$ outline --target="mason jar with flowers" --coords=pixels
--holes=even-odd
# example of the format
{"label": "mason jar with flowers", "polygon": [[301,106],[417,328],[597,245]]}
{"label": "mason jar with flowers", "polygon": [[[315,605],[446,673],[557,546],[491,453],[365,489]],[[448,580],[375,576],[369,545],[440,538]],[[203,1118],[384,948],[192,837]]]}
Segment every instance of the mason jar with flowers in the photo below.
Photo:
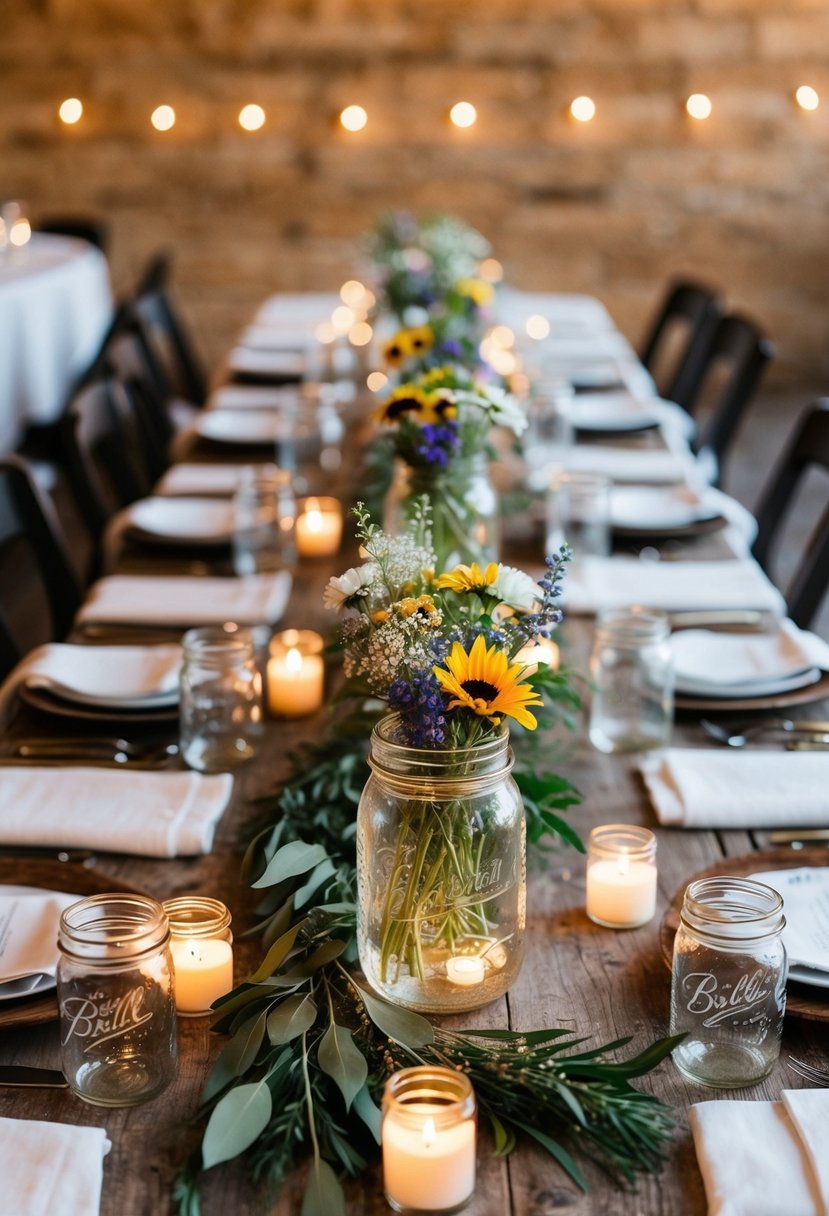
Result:
{"label": "mason jar with flowers", "polygon": [[508,989],[520,968],[525,924],[525,821],[521,796],[513,776],[508,722],[533,731],[544,698],[516,655],[532,640],[547,635],[562,619],[557,603],[566,555],[548,559],[546,574],[537,582],[519,570],[495,563],[462,565],[436,574],[427,508],[422,501],[407,531],[394,537],[382,531],[358,508],[358,534],[365,563],[328,582],[325,605],[346,612],[341,630],[349,692],[386,700],[390,710],[373,729],[369,757],[371,775],[360,800],[357,831],[358,945],[361,965],[371,985],[389,1000],[427,1013],[468,1010],[489,1003]]}

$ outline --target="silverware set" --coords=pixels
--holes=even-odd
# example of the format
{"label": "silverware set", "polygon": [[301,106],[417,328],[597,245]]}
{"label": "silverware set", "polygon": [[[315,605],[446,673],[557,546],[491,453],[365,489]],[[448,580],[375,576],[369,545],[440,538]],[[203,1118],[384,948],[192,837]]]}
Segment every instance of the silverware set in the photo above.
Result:
{"label": "silverware set", "polygon": [[90,735],[74,737],[37,737],[8,740],[0,754],[0,764],[5,765],[87,763],[112,765],[120,767],[160,767],[177,760],[179,753],[178,743],[167,738],[154,738],[136,741],[115,737]]}
{"label": "silverware set", "polygon": [[788,1068],[802,1078],[810,1082],[813,1086],[829,1087],[829,1070],[817,1068],[809,1064],[794,1057],[790,1056],[786,1062]]}
{"label": "silverware set", "polygon": [[717,742],[732,748],[741,748],[766,736],[782,735],[788,750],[821,750],[829,748],[829,720],[795,720],[784,718],[771,718],[760,722],[754,721],[719,723],[703,717],[699,723],[708,736]]}

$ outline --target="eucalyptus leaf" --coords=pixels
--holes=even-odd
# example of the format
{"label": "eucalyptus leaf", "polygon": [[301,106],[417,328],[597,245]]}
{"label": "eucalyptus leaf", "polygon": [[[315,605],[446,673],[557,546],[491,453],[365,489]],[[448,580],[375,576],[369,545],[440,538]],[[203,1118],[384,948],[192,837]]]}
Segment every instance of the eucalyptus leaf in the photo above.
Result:
{"label": "eucalyptus leaf", "polygon": [[301,1209],[301,1216],[345,1216],[346,1211],[343,1190],[337,1177],[330,1165],[320,1157],[311,1162]]}
{"label": "eucalyptus leaf", "polygon": [[255,1059],[264,1037],[267,1015],[267,1006],[264,1010],[244,1021],[225,1047],[208,1078],[202,1097],[202,1102],[207,1102],[224,1088],[232,1080],[243,1075],[250,1067]]}
{"label": "eucalyptus leaf", "polygon": [[278,1006],[269,1013],[267,1020],[267,1034],[272,1045],[277,1046],[288,1043],[310,1029],[316,1019],[317,1008],[309,993],[303,996],[291,995],[285,998]]}
{"label": "eucalyptus leaf", "polygon": [[367,1126],[378,1145],[381,1141],[381,1123],[382,1115],[381,1111],[372,1098],[367,1085],[364,1085],[358,1092],[354,1099],[352,1106],[353,1111]]}
{"label": "eucalyptus leaf", "polygon": [[264,1081],[239,1086],[231,1090],[221,1099],[212,1112],[205,1131],[202,1146],[203,1165],[205,1169],[238,1156],[252,1145],[268,1124],[272,1111],[272,1100],[270,1090]]}
{"label": "eucalyptus leaf", "polygon": [[332,1020],[320,1041],[317,1051],[317,1057],[320,1068],[335,1081],[343,1096],[348,1111],[357,1094],[365,1083],[368,1073],[368,1066],[365,1058],[355,1044],[350,1031]]}
{"label": "eucalyptus leaf", "polygon": [[434,1028],[428,1020],[417,1013],[395,1006],[369,993],[359,985],[355,985],[368,1015],[374,1023],[385,1035],[404,1046],[413,1050],[417,1050],[434,1041]]}
{"label": "eucalyptus leaf", "polygon": [[263,875],[251,885],[256,889],[273,886],[286,879],[307,873],[327,857],[326,849],[321,845],[294,840],[279,848],[269,863]]}
{"label": "eucalyptus leaf", "polygon": [[295,944],[298,933],[308,924],[305,919],[296,924],[279,938],[268,951],[262,963],[250,978],[250,982],[256,983],[260,982],[273,974],[285,959]]}
{"label": "eucalyptus leaf", "polygon": [[588,1189],[586,1180],[570,1154],[556,1141],[536,1127],[518,1120],[514,1120],[515,1125],[532,1137],[559,1163],[572,1180],[585,1194]]}
{"label": "eucalyptus leaf", "polygon": [[302,908],[308,901],[313,893],[318,889],[320,885],[336,874],[336,867],[327,855],[324,860],[316,866],[305,883],[295,891],[294,904],[297,909]]}

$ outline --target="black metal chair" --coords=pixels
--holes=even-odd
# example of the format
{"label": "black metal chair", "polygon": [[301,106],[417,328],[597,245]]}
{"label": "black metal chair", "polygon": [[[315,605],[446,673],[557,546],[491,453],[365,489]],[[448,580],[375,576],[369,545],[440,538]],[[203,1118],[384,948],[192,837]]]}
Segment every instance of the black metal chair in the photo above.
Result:
{"label": "black metal chair", "polygon": [[169,395],[198,406],[203,405],[207,395],[207,379],[188,328],[171,296],[172,256],[167,250],[161,250],[151,257],[141,275],[134,296],[127,304],[127,311],[132,321],[140,330],[165,380],[165,387]]}
{"label": "black metal chair", "polygon": [[34,225],[35,231],[69,236],[89,242],[106,254],[109,242],[109,233],[110,227],[107,221],[97,217],[81,215],[53,215],[39,218]]}
{"label": "black metal chair", "polygon": [[[769,574],[770,557],[784,521],[806,474],[814,468],[822,469],[829,478],[829,398],[821,399],[803,412],[785,451],[762,495],[756,510],[758,532],[752,553]],[[802,628],[808,628],[819,609],[829,582],[829,482],[825,489],[825,505],[818,521],[812,531],[798,565],[785,593],[789,615]]]}
{"label": "black metal chair", "polygon": [[670,284],[645,339],[640,355],[641,362],[653,375],[662,397],[676,402],[675,392],[678,380],[704,349],[704,340],[721,316],[721,298],[717,292],[701,284],[688,280],[679,280]]}

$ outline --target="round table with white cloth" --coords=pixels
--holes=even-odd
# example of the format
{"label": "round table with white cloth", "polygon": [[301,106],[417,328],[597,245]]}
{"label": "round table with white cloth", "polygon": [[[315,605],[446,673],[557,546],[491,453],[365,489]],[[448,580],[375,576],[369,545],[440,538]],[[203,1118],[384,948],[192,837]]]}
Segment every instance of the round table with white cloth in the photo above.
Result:
{"label": "round table with white cloth", "polygon": [[14,448],[28,424],[46,425],[60,418],[71,383],[96,353],[112,317],[112,299],[107,262],[100,250],[84,241],[56,235],[34,233],[28,245],[0,254],[0,453]]}

